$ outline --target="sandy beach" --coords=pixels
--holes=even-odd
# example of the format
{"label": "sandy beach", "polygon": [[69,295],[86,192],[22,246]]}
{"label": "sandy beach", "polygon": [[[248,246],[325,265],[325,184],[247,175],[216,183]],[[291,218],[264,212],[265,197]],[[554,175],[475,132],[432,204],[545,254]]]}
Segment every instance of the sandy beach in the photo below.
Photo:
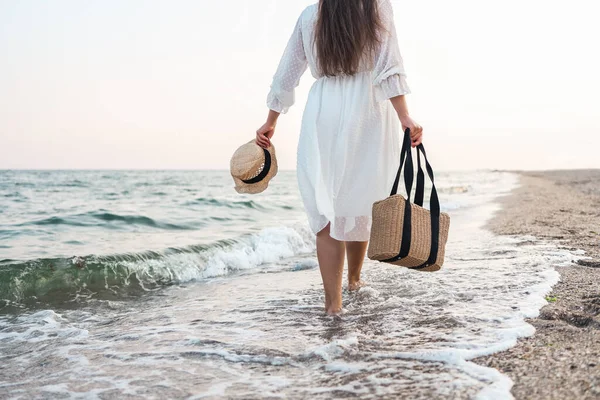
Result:
{"label": "sandy beach", "polygon": [[584,250],[586,257],[567,267],[556,267],[561,276],[560,281],[545,299],[550,303],[541,310],[539,317],[528,321],[537,329],[534,336],[520,340],[517,346],[505,352],[477,359],[477,363],[495,368],[508,375],[514,382],[512,393],[516,399],[600,399],[600,170],[575,170],[569,171],[521,172],[521,186],[500,200],[504,209],[487,225],[494,233],[504,235],[531,235],[541,240],[557,243],[559,247],[573,251]]}

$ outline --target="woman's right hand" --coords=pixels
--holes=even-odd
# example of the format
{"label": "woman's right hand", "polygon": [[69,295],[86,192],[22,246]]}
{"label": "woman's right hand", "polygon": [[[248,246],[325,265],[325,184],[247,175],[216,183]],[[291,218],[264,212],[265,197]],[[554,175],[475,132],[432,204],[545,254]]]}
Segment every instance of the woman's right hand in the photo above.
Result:
{"label": "woman's right hand", "polygon": [[423,133],[423,128],[409,116],[404,117],[399,117],[401,122],[403,131],[410,128],[411,143],[412,147],[416,147],[422,143]]}
{"label": "woman's right hand", "polygon": [[276,125],[268,121],[264,125],[259,128],[256,133],[256,143],[261,147],[265,149],[269,148],[271,144],[271,139],[275,132]]}
{"label": "woman's right hand", "polygon": [[256,133],[256,143],[261,147],[265,149],[269,148],[271,145],[271,139],[274,135],[276,126],[280,113],[273,110],[269,110],[267,120],[264,125],[259,128]]}

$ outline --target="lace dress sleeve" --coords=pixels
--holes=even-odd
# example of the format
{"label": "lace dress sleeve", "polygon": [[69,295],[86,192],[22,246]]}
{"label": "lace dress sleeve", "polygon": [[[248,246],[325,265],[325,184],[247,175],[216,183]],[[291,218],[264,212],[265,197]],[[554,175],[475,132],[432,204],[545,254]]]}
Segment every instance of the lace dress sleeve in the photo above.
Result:
{"label": "lace dress sleeve", "polygon": [[390,0],[381,0],[379,3],[379,11],[385,31],[382,34],[380,46],[375,59],[373,74],[373,82],[375,89],[376,101],[383,101],[393,97],[410,93],[410,89],[406,81],[406,75],[403,64],[403,60],[399,48],[394,20],[393,9]]}
{"label": "lace dress sleeve", "polygon": [[302,30],[302,15],[298,21],[281,59],[280,63],[272,81],[271,89],[268,95],[267,101],[267,105],[269,109],[285,114],[295,102],[295,89],[298,85],[301,77],[306,70],[308,65],[303,43]]}

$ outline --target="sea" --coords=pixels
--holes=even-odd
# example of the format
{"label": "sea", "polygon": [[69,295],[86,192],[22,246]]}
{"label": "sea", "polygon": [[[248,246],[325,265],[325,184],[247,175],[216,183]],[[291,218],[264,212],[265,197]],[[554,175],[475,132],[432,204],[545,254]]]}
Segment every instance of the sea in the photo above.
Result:
{"label": "sea", "polygon": [[502,212],[498,200],[520,184],[517,175],[496,171],[440,172],[435,176],[443,210],[452,216],[445,266],[440,272],[426,273],[366,260],[362,275],[367,285],[356,292],[343,291],[344,312],[335,318],[324,314],[324,296],[315,250],[315,237],[308,227],[294,171],[280,171],[263,194],[243,196],[235,192],[229,171],[0,171],[0,399],[510,399],[511,380],[499,371],[473,363],[472,359],[511,348],[519,337],[532,335],[535,329],[524,321],[537,315],[558,275],[553,266],[570,264],[576,255],[529,236],[497,236],[484,228],[495,213]]}

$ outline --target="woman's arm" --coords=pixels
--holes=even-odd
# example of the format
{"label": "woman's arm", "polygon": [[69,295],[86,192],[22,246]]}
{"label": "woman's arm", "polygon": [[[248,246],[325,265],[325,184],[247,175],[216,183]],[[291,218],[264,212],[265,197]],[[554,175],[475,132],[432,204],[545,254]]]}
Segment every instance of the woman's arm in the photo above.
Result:
{"label": "woman's arm", "polygon": [[285,114],[295,101],[295,89],[299,84],[301,77],[306,70],[308,65],[303,44],[302,27],[302,14],[298,20],[281,59],[277,70],[273,78],[271,89],[267,98],[267,105],[270,110],[265,124],[257,130],[257,144],[264,148],[269,147],[271,138],[274,134],[278,117],[281,113]]}
{"label": "woman's arm", "polygon": [[392,5],[390,0],[383,0],[379,2],[382,22],[385,29],[381,41],[379,51],[375,58],[375,63],[373,73],[374,78],[373,82],[374,86],[376,99],[382,101],[389,99],[394,107],[404,130],[408,127],[411,131],[412,144],[414,148],[421,143],[422,137],[422,127],[413,120],[409,115],[405,95],[410,93],[410,89],[406,81],[406,76],[398,42],[397,33],[394,21],[394,14]]}
{"label": "woman's arm", "polygon": [[399,118],[402,125],[403,130],[409,128],[411,133],[412,147],[415,147],[422,143],[423,128],[410,117],[406,100],[404,95],[402,95],[389,98]]}

